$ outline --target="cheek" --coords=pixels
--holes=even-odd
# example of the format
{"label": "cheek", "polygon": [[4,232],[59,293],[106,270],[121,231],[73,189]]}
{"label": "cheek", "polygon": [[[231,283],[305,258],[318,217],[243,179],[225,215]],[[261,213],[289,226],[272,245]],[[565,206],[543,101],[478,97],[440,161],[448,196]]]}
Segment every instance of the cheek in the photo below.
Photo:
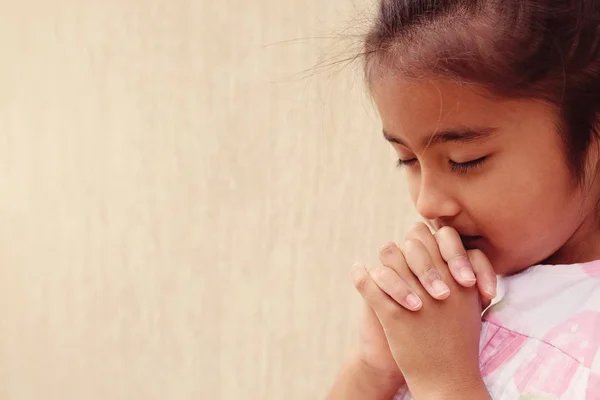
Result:
{"label": "cheek", "polygon": [[569,184],[568,177],[562,178],[560,173],[536,177],[527,174],[515,175],[510,181],[491,188],[489,200],[478,210],[476,217],[493,248],[491,254],[499,270],[528,267],[548,257],[564,244],[577,227],[580,205]]}
{"label": "cheek", "polygon": [[528,235],[534,230],[540,229],[553,220],[568,204],[572,196],[571,178],[563,162],[555,154],[558,150],[546,144],[545,148],[537,147],[539,152],[527,151],[529,147],[522,149],[518,148],[504,154],[491,166],[489,173],[482,175],[480,180],[472,187],[475,192],[472,196],[479,199],[477,203],[481,209],[479,215],[485,214],[487,227],[495,231],[501,229],[504,236],[514,237]]}

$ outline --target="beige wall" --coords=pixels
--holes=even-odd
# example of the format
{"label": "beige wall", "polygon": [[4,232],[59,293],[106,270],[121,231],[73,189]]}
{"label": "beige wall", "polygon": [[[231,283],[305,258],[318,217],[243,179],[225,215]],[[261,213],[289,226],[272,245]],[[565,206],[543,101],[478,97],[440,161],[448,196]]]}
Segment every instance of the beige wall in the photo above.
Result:
{"label": "beige wall", "polygon": [[[358,300],[346,273],[355,259],[375,262],[377,248],[387,240],[400,238],[407,223],[415,219],[407,201],[401,173],[393,169],[394,155],[379,136],[376,116],[363,88],[359,67],[312,69],[320,59],[350,54],[351,35],[363,28],[368,1],[325,2],[321,1],[93,0],[1,0],[0,17],[0,400],[211,399],[271,399],[302,400],[322,398],[355,334]],[[351,26],[345,37],[330,37]]]}

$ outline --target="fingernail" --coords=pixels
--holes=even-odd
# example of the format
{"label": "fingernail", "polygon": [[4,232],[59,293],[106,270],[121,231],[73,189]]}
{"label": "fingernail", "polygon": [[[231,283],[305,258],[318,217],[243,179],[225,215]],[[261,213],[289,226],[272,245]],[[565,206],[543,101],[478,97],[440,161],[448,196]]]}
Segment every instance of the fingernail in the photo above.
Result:
{"label": "fingernail", "polygon": [[468,283],[471,283],[476,281],[476,278],[474,274],[470,268],[462,268],[460,271],[460,275],[463,280]]}
{"label": "fingernail", "polygon": [[455,270],[460,271],[460,275],[463,280],[470,282],[474,282],[476,279],[473,270],[472,266],[469,260],[466,256],[460,256],[455,258],[451,261],[452,265],[450,266]]}
{"label": "fingernail", "polygon": [[487,294],[493,298],[496,296],[496,286],[493,284],[487,284],[484,289]]}
{"label": "fingernail", "polygon": [[450,291],[447,285],[443,282],[439,280],[435,280],[432,284],[433,293],[435,297],[441,298],[447,295]]}
{"label": "fingernail", "polygon": [[406,301],[410,308],[414,310],[420,309],[422,303],[421,299],[417,296],[415,294],[411,293],[406,297]]}

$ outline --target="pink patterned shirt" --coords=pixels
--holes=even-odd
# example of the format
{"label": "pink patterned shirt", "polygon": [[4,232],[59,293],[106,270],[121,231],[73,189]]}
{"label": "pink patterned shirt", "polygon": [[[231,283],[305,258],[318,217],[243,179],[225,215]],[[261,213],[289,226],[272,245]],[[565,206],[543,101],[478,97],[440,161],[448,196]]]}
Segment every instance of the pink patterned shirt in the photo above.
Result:
{"label": "pink patterned shirt", "polygon": [[[480,368],[487,387],[493,400],[600,400],[600,293],[600,259],[589,263],[566,265],[540,265],[532,267],[517,275],[500,279],[499,295],[500,299],[484,313],[480,342]],[[393,400],[408,400],[412,398],[407,389],[402,387]]]}

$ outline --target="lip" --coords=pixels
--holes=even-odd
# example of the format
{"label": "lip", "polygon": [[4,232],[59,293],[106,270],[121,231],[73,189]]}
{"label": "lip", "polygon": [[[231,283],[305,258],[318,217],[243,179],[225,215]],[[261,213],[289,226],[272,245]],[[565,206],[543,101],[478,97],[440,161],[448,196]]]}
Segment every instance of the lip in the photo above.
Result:
{"label": "lip", "polygon": [[465,247],[466,250],[469,250],[479,248],[482,243],[482,241],[485,239],[481,236],[460,235],[461,239],[462,242]]}

